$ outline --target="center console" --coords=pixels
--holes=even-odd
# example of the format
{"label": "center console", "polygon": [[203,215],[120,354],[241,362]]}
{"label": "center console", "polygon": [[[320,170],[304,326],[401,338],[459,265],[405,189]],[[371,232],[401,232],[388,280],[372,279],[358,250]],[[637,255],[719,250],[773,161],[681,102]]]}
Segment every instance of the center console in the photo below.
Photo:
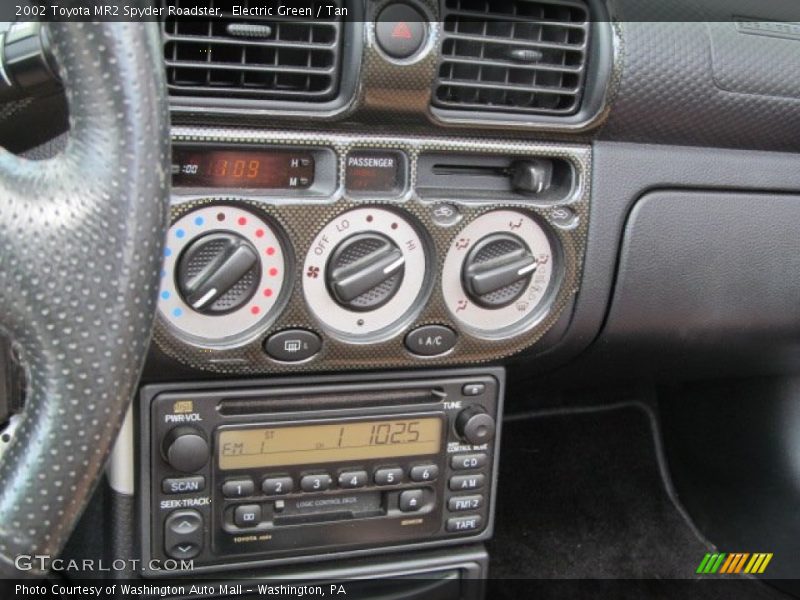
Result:
{"label": "center console", "polygon": [[[166,240],[152,365],[168,374],[174,365],[197,375],[177,384],[156,376],[141,391],[137,421],[144,440],[138,452],[138,507],[143,565],[190,559],[198,572],[285,570],[298,562],[336,565],[337,560],[374,561],[376,553],[397,567],[409,559],[434,561],[458,579],[487,576],[482,542],[492,535],[505,370],[485,365],[522,351],[545,349],[548,334],[569,312],[580,278],[588,228],[591,152],[588,146],[465,138],[388,137],[326,132],[202,129],[174,126],[172,222]],[[147,577],[165,574],[148,568]]]}

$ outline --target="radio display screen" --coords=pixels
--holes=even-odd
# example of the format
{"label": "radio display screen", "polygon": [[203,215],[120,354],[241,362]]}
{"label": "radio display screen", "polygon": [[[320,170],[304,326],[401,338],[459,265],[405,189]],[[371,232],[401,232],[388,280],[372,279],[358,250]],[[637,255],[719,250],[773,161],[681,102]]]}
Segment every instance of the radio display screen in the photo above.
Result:
{"label": "radio display screen", "polygon": [[382,420],[325,424],[265,427],[249,429],[223,430],[218,436],[219,467],[223,470],[285,466],[434,454],[439,453],[442,433],[442,420],[436,416],[420,418]]}
{"label": "radio display screen", "polygon": [[226,150],[196,149],[176,147],[173,151],[172,176],[173,185],[179,187],[230,187],[264,189],[307,189],[314,183],[315,165],[313,153],[305,151],[267,150]]}

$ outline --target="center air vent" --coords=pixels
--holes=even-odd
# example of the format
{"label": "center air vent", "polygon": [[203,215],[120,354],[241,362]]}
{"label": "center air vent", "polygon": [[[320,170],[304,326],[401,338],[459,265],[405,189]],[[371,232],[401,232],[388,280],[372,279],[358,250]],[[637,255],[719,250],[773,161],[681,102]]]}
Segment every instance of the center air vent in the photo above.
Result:
{"label": "center air vent", "polygon": [[433,102],[437,106],[450,109],[562,116],[575,114],[579,110],[584,84],[589,33],[589,9],[582,0],[443,0],[443,35],[438,77],[435,84]]}
{"label": "center air vent", "polygon": [[221,16],[201,18],[185,17],[167,17],[163,30],[164,52],[169,91],[173,95],[187,96],[252,98],[296,102],[324,102],[336,97],[339,88],[342,39],[342,24],[340,19],[324,19],[241,15],[247,11],[263,10],[268,4],[257,0],[241,0],[237,7],[242,7],[235,16],[231,11],[232,5],[224,0],[166,0],[168,5],[188,9],[196,6],[219,9]]}

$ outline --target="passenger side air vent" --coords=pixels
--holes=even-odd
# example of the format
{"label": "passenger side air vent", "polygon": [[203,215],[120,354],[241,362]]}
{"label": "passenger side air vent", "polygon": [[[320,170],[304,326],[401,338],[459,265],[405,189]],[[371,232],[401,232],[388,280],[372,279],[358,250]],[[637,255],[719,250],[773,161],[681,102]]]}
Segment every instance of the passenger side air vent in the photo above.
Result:
{"label": "passenger side air vent", "polygon": [[590,28],[588,5],[580,0],[443,0],[443,35],[438,77],[434,87],[433,104],[439,107],[464,111],[481,111],[561,116],[574,115],[579,109],[584,86]]}
{"label": "passenger side air vent", "polygon": [[[187,96],[249,98],[294,102],[325,102],[335,97],[339,89],[343,23],[338,19],[323,20],[310,17],[306,20],[291,17],[245,16],[232,14],[230,3],[223,0],[164,0],[170,5],[188,9],[195,6],[219,9],[221,16],[201,18],[185,17],[167,17],[163,29],[164,54],[170,95]],[[257,0],[240,0],[238,5],[247,10],[260,10],[268,4]]]}

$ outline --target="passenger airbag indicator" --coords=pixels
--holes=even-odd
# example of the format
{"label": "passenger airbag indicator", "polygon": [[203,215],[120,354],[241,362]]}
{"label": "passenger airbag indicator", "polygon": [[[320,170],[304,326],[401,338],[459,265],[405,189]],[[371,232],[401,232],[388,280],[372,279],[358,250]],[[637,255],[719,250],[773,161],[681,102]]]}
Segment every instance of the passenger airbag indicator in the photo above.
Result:
{"label": "passenger airbag indicator", "polygon": [[363,151],[357,151],[349,154],[346,160],[345,184],[348,192],[358,194],[370,193],[391,194],[398,194],[405,188],[405,157],[401,152]]}

